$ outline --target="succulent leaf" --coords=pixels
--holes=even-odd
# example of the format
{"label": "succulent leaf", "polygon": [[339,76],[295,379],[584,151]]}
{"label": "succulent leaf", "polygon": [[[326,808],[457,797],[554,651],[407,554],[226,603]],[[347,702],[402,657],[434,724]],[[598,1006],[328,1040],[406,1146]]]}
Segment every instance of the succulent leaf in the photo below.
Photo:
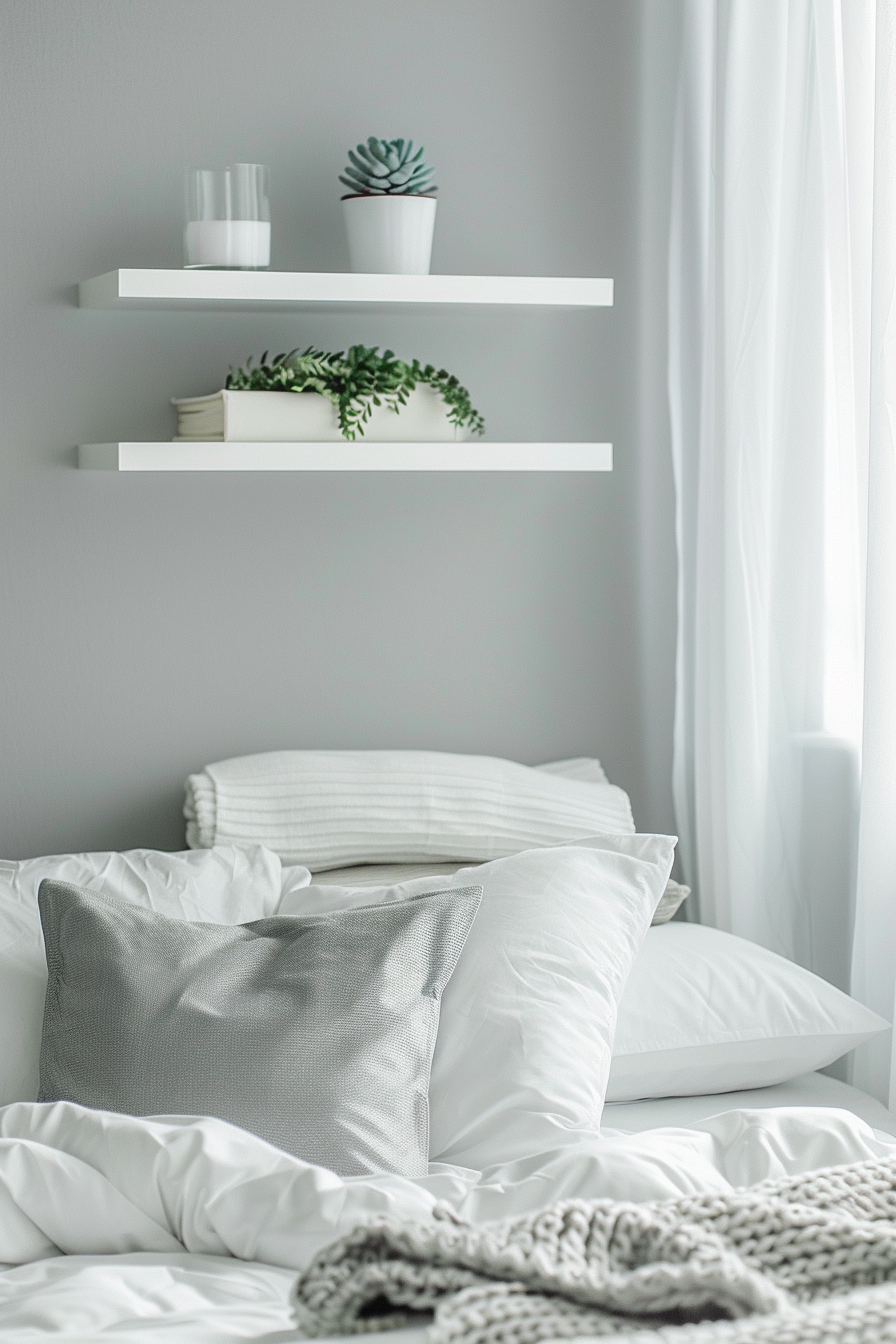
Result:
{"label": "succulent leaf", "polygon": [[374,137],[369,137],[367,144],[370,154],[376,159],[388,167],[386,153],[388,149],[388,143],[384,141],[381,142]]}
{"label": "succulent leaf", "polygon": [[388,177],[388,169],[376,160],[371,159],[366,163],[362,161],[349,151],[349,156],[357,170],[365,178],[384,178]]}
{"label": "succulent leaf", "polygon": [[390,141],[370,137],[365,144],[358,144],[355,150],[348,150],[349,164],[338,179],[354,194],[414,194],[433,193],[438,189],[430,185],[434,170],[425,162],[423,146],[416,149],[412,140],[399,139]]}

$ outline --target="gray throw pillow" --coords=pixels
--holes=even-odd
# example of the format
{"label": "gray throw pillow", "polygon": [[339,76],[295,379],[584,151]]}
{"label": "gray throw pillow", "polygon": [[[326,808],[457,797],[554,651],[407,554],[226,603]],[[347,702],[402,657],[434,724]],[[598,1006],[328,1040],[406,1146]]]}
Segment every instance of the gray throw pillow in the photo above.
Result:
{"label": "gray throw pillow", "polygon": [[215,1116],[234,1123],[298,1157],[345,1175],[390,1172],[416,1177],[426,1174],[428,1158],[428,1084],[442,995],[482,898],[480,885],[426,895],[405,902],[342,910],[305,917],[274,917],[231,927],[175,920],[68,883],[44,879],[38,891],[49,977],[40,1052],[40,1101],[68,1099],[90,1107],[139,1115],[182,1114]]}

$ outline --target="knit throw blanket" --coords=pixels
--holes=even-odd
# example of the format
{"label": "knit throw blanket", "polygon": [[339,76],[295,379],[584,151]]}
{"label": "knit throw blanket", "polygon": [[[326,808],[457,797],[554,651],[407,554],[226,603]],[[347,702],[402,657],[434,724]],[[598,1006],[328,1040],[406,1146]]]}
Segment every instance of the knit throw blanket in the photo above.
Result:
{"label": "knit throw blanket", "polygon": [[609,1200],[565,1200],[539,1212],[504,1221],[477,1225],[463,1223],[444,1205],[426,1222],[377,1221],[359,1229],[320,1253],[297,1283],[297,1300],[302,1331],[316,1336],[385,1330],[421,1321],[421,1313],[433,1313],[433,1344],[534,1344],[542,1340],[613,1335],[618,1344],[870,1344],[896,1340],[896,1157],[818,1171],[737,1191],[638,1204]]}

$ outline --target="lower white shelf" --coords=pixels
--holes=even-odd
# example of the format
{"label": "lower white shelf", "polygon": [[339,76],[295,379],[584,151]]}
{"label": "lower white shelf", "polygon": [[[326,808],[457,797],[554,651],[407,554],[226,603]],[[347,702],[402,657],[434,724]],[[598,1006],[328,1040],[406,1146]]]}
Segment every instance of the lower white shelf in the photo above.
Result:
{"label": "lower white shelf", "polygon": [[608,443],[362,443],[273,442],[249,443],[221,442],[173,443],[122,442],[81,445],[78,449],[78,466],[82,469],[121,471],[560,471],[589,472],[612,470],[612,445]]}

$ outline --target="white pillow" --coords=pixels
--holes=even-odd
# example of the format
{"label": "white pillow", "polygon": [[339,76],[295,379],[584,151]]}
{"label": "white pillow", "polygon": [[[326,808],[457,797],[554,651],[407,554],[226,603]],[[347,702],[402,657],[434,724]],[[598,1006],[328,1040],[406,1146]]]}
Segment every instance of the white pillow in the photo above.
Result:
{"label": "white pillow", "polygon": [[590,840],[588,845],[531,850],[446,877],[435,876],[379,889],[315,885],[293,890],[287,870],[279,915],[303,915],[345,907],[403,900],[415,895],[475,883],[483,888],[481,906],[444,995],[429,1090],[431,1159],[479,1168],[556,1147],[598,1130],[610,1060],[618,1000],[669,874],[675,841],[667,836],[612,835]]}
{"label": "white pillow", "polygon": [[630,975],[620,1006],[606,1100],[620,1102],[656,1097],[710,1094],[769,1086],[821,1068],[889,1025],[882,1018],[809,971],[747,940],[704,926],[674,922],[650,930]]}
{"label": "white pillow", "polygon": [[[209,923],[236,924],[272,915],[281,897],[281,867],[278,857],[258,846],[224,847],[197,853],[169,853],[150,850],[53,856],[18,862],[0,861],[0,1105],[37,1099],[38,1066],[47,971],[36,892],[43,878],[52,878],[101,892],[171,917]],[[290,882],[297,888],[311,880],[307,869],[291,869]]]}
{"label": "white pillow", "polygon": [[[453,861],[449,863],[435,864],[368,864],[327,870],[314,875],[315,884],[322,885],[372,887],[393,885],[424,876],[452,876],[463,867],[469,866]],[[690,893],[690,888],[674,882],[670,879],[654,913],[652,924],[661,924],[670,920]],[[583,838],[571,843],[578,845],[588,845],[588,838]]]}
{"label": "white pillow", "polygon": [[543,772],[591,783],[608,784],[609,780],[598,758],[576,757],[545,763],[533,768]]}
{"label": "white pillow", "polygon": [[[313,872],[363,863],[490,860],[531,848],[557,844],[601,833],[633,833],[634,827],[628,795],[620,788],[594,780],[593,762],[585,762],[586,780],[490,757],[411,751],[282,751],[237,758],[212,765],[186,781],[187,844],[194,849],[222,843],[260,843],[275,851],[284,862],[306,864]],[[581,773],[582,760],[552,764]]]}

